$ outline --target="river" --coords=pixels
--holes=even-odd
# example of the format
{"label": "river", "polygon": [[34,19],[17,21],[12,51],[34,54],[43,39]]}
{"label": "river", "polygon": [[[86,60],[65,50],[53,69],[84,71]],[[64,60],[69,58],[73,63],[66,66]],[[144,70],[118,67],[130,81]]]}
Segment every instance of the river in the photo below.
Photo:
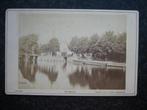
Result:
{"label": "river", "polygon": [[118,68],[107,68],[96,66],[87,65],[75,63],[71,61],[67,61],[66,63],[62,57],[53,57],[49,59],[39,59],[36,64],[33,64],[32,61],[26,62],[20,62],[19,65],[19,84],[18,84],[20,89],[57,89],[72,90],[77,89],[81,90],[86,89],[125,89],[125,70]]}

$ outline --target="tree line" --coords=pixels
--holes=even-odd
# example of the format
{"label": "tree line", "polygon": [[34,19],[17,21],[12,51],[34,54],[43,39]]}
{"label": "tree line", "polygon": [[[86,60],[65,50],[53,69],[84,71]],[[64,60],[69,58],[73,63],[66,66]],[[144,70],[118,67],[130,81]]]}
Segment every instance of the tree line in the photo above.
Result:
{"label": "tree line", "polygon": [[51,38],[47,44],[45,44],[39,45],[38,42],[38,35],[34,34],[30,34],[30,35],[23,36],[19,38],[19,54],[20,56],[26,54],[37,54],[39,55],[41,53],[45,53],[49,52],[53,54],[51,55],[55,55],[57,51],[61,50],[60,49],[60,45],[59,42],[57,38]]}
{"label": "tree line", "polygon": [[[92,36],[82,37],[76,37],[78,36],[72,37],[72,38],[68,45],[69,50],[78,55],[82,55],[82,57],[86,57],[84,56],[89,55],[91,56],[93,60],[100,60],[121,62],[125,62],[126,60],[126,33],[122,33],[116,34],[112,31],[107,31],[109,32],[105,32],[102,36],[100,36],[97,34],[93,34]],[[49,52],[53,54],[51,55],[56,55],[56,51],[60,51],[60,44],[57,38],[51,38],[47,44],[39,45],[38,42],[38,36],[35,34],[29,34],[31,35],[24,36],[19,38],[19,55],[22,55],[26,53],[28,54],[32,54],[34,53],[39,55],[41,53],[45,53]]]}
{"label": "tree line", "polygon": [[49,52],[53,55],[56,55],[56,52],[59,51],[60,51],[60,46],[59,42],[57,38],[51,38],[47,44],[45,44],[41,45],[40,49],[41,53],[45,53]]}
{"label": "tree line", "polygon": [[126,33],[122,33],[116,34],[112,31],[107,31],[109,32],[105,32],[102,36],[100,36],[97,34],[95,34],[89,37],[78,37],[76,36],[72,38],[68,46],[69,49],[73,52],[77,54],[81,54],[83,58],[85,54],[91,54],[92,58],[92,59],[97,60],[105,60],[110,61],[125,62],[126,60]]}

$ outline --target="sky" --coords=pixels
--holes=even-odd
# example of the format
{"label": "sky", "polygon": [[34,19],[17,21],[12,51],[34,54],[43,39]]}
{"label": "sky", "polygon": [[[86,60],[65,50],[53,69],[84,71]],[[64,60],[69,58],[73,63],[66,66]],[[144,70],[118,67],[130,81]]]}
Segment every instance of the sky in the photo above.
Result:
{"label": "sky", "polygon": [[75,14],[67,13],[69,14],[57,13],[59,14],[51,13],[47,14],[31,13],[20,13],[19,16],[19,29],[20,37],[31,34],[37,34],[39,37],[39,44],[43,44],[48,43],[51,38],[55,37],[59,39],[60,44],[62,48],[65,48],[65,44],[70,42],[71,38],[75,36],[80,37],[87,37],[92,36],[92,35],[97,33],[100,37],[101,36],[107,31],[114,31],[117,35],[117,33],[126,32],[126,16],[124,15],[120,15],[92,14]]}

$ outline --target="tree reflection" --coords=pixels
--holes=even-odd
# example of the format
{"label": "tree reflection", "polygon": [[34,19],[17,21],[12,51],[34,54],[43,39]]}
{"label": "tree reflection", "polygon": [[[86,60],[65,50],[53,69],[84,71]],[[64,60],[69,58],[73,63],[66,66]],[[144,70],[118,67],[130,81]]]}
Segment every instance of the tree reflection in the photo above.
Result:
{"label": "tree reflection", "polygon": [[32,61],[30,60],[27,62],[23,61],[25,60],[23,58],[19,63],[19,68],[21,73],[23,77],[24,78],[31,82],[34,82],[35,81],[35,77],[37,70],[37,65],[36,64],[32,64]]}
{"label": "tree reflection", "polygon": [[21,60],[19,60],[19,68],[21,73],[23,77],[24,78],[31,82],[34,82],[35,80],[35,76],[38,70],[42,73],[46,75],[47,75],[48,78],[51,82],[52,84],[55,80],[56,81],[58,74],[58,73],[53,66],[52,66],[48,68],[45,66],[39,66],[36,64],[31,63],[34,62],[30,59],[29,58],[28,62],[25,62],[24,58],[21,58]]}
{"label": "tree reflection", "polygon": [[88,75],[88,70],[83,68],[84,67],[79,68],[78,66],[76,70],[77,71],[75,71],[70,75],[69,76],[70,82],[73,86],[77,84],[79,84],[81,86],[86,86],[88,83],[89,73]]}
{"label": "tree reflection", "polygon": [[54,66],[49,66],[49,68],[44,66],[45,67],[41,66],[38,66],[39,71],[42,73],[43,73],[48,76],[48,78],[51,82],[52,83],[56,81],[57,79],[58,73],[55,68]]}
{"label": "tree reflection", "polygon": [[125,72],[123,70],[119,69],[114,69],[98,68],[91,68],[90,71],[92,72],[89,72],[88,68],[84,67],[80,67],[82,68],[80,70],[78,66],[77,68],[73,73],[69,75],[69,79],[70,83],[72,86],[79,85],[83,87],[87,85],[88,85],[90,89],[125,89]]}
{"label": "tree reflection", "polygon": [[66,71],[67,64],[67,60],[63,65],[62,67],[64,71],[65,69]]}

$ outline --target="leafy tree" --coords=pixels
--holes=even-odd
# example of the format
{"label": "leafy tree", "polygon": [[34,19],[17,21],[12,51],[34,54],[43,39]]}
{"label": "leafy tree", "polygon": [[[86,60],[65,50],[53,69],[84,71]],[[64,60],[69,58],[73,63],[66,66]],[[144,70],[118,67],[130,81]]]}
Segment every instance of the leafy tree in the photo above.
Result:
{"label": "leafy tree", "polygon": [[79,41],[78,36],[77,38],[76,36],[72,38],[68,46],[68,48],[72,51],[76,53],[78,52],[78,45]]}
{"label": "leafy tree", "polygon": [[100,38],[96,41],[96,43],[91,44],[91,49],[90,47],[91,50],[91,54],[92,52],[93,59],[100,60],[107,60],[109,55],[110,55],[113,50],[113,46],[116,39],[116,37],[113,32],[114,31],[109,31],[107,32]]}
{"label": "leafy tree", "polygon": [[117,41],[116,41],[114,50],[119,53],[120,53],[124,54],[126,51],[126,33],[120,33],[117,38]]}
{"label": "leafy tree", "polygon": [[100,36],[99,38],[98,34],[95,34],[91,36],[89,40],[88,45],[87,51],[88,53],[92,53],[94,50],[94,49],[99,41],[100,41]]}
{"label": "leafy tree", "polygon": [[120,33],[119,35],[118,33],[117,39],[113,48],[113,55],[115,56],[119,56],[112,59],[115,59],[120,62],[125,62],[126,60],[126,33]]}
{"label": "leafy tree", "polygon": [[19,52],[20,56],[22,54],[28,53],[26,54],[34,54],[32,53],[36,54],[39,54],[39,47],[37,41],[38,43],[38,36],[34,34],[29,34],[31,35],[24,36],[19,38]]}
{"label": "leafy tree", "polygon": [[86,37],[81,37],[81,39],[80,37],[77,45],[78,49],[79,50],[77,50],[79,54],[83,54],[87,52],[88,46],[88,38]]}
{"label": "leafy tree", "polygon": [[47,44],[42,44],[44,45],[41,45],[40,49],[42,53],[45,53],[49,51],[49,48]]}
{"label": "leafy tree", "polygon": [[55,53],[60,50],[60,46],[59,42],[57,38],[53,38],[51,39],[50,40],[48,46],[49,47],[49,51],[53,53],[53,54],[57,54]]}
{"label": "leafy tree", "polygon": [[77,54],[82,54],[83,58],[84,57],[84,53],[86,53],[88,48],[88,44],[89,42],[87,37],[80,37],[82,38],[73,37],[70,43],[69,44],[68,48],[72,51],[76,53]]}
{"label": "leafy tree", "polygon": [[115,33],[112,31],[108,31],[104,33],[103,36],[100,37],[96,34],[92,35],[89,39],[87,37],[83,37],[77,38],[79,37],[73,37],[69,45],[69,49],[77,54],[81,54],[84,55],[86,53],[91,53],[94,60],[103,60],[114,61],[125,62],[126,60],[126,33],[113,34]]}

